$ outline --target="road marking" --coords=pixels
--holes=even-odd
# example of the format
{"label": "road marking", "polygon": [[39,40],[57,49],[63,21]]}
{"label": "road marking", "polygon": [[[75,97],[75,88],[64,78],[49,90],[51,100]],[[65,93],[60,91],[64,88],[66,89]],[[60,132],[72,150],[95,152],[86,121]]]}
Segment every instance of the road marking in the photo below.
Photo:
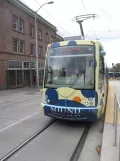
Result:
{"label": "road marking", "polygon": [[41,109],[39,112],[35,113],[32,115],[28,116],[21,120],[8,126],[9,127],[6,127],[0,130],[0,132],[2,132],[13,126],[15,126],[15,125],[20,123],[26,120],[27,119],[28,119],[36,115],[42,111]]}

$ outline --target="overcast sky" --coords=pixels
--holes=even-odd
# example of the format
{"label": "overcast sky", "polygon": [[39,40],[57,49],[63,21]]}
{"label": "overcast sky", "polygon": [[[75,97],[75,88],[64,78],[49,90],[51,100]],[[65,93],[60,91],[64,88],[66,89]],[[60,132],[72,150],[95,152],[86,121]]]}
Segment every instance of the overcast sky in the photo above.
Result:
{"label": "overcast sky", "polygon": [[[86,14],[86,9],[88,14],[96,14],[100,17],[99,18],[94,20],[90,19],[86,21],[83,22],[84,32],[86,36],[86,39],[96,39],[96,36],[102,43],[104,47],[107,54],[106,58],[108,63],[108,66],[111,66],[113,62],[114,63],[120,63],[120,53],[119,49],[120,43],[120,8],[120,0],[83,0],[85,7],[85,9],[81,0],[54,0],[54,4],[49,5],[45,5],[44,7],[39,10],[38,14],[39,14],[44,18],[50,22],[57,27],[58,31],[58,35],[59,33],[62,37],[67,36],[80,35],[80,30],[79,25],[75,22],[70,21],[76,16]],[[35,11],[39,8],[39,4],[40,5],[47,2],[50,0],[20,0],[23,2]]]}

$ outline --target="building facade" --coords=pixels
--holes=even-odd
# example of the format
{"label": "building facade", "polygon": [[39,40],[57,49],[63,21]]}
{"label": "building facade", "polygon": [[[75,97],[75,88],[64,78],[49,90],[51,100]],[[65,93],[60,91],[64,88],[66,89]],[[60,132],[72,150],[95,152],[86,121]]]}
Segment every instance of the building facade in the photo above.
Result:
{"label": "building facade", "polygon": [[[0,54],[0,89],[17,87],[26,86],[31,86],[33,82],[33,77],[36,76],[36,67],[35,63],[36,59],[35,54],[35,15],[34,11],[33,11],[20,1],[18,0],[0,0]],[[56,38],[56,31],[57,31],[56,27],[51,24],[40,16],[38,14],[37,17],[38,39],[38,44],[39,66],[39,76],[40,82],[38,83],[42,84],[43,76],[43,72],[45,57],[46,49],[48,44],[54,42]]]}

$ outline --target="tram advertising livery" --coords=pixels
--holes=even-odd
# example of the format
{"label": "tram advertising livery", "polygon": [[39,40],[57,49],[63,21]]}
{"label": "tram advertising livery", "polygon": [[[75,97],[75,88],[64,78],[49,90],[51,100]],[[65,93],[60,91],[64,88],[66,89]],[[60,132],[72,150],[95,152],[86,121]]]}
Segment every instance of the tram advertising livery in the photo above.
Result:
{"label": "tram advertising livery", "polygon": [[44,73],[43,96],[42,106],[44,109],[44,114],[48,116],[60,119],[68,120],[85,121],[94,121],[98,120],[103,113],[104,113],[107,95],[107,87],[106,70],[105,59],[104,61],[105,53],[101,43],[97,41],[76,40],[74,41],[68,41],[58,42],[48,45],[46,56],[46,59]]}

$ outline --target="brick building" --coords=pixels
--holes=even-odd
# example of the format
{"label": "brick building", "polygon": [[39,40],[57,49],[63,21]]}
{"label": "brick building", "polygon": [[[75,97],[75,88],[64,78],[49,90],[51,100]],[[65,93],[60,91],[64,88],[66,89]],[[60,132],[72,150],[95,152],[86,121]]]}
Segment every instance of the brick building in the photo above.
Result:
{"label": "brick building", "polygon": [[[34,11],[33,11],[20,1],[18,0],[0,0],[0,89],[3,88],[7,88],[23,86],[28,86],[32,85],[33,76],[35,75],[35,24]],[[42,84],[43,74],[43,70],[45,58],[45,54],[47,46],[47,44],[56,41],[57,37],[62,38],[58,35],[56,38],[56,31],[57,31],[56,27],[51,24],[40,16],[38,15],[37,14],[38,34],[38,38],[39,66],[39,70],[40,84]]]}

